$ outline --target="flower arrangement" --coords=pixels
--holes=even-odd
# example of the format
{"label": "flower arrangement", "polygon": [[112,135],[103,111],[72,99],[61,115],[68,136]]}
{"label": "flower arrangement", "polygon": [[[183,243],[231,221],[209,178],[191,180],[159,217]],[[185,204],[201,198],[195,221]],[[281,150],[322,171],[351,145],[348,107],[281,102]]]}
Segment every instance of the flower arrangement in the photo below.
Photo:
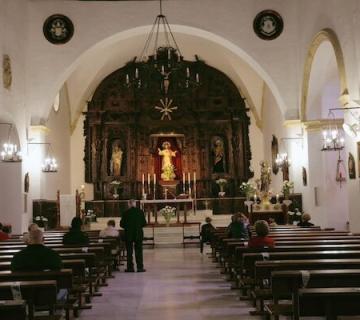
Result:
{"label": "flower arrangement", "polygon": [[227,180],[223,178],[220,178],[216,180],[216,182],[220,187],[224,187],[227,183]]}
{"label": "flower arrangement", "polygon": [[48,221],[48,219],[46,217],[42,216],[37,216],[34,218],[34,222],[41,228],[46,228]]}
{"label": "flower arrangement", "polygon": [[167,225],[169,225],[170,221],[172,217],[175,217],[176,207],[166,206],[160,210],[159,209],[159,213],[163,216],[165,220]]}
{"label": "flower arrangement", "polygon": [[175,168],[173,164],[168,164],[170,165],[165,166],[161,175],[161,178],[166,181],[170,181],[174,179],[176,177],[175,172]]}
{"label": "flower arrangement", "polygon": [[247,198],[255,194],[256,188],[254,185],[249,182],[243,182],[240,186],[240,190]]}
{"label": "flower arrangement", "polygon": [[292,189],[293,191],[294,187],[294,183],[287,180],[286,179],[283,183],[282,189],[282,193],[283,193],[285,198],[288,197]]}
{"label": "flower arrangement", "polygon": [[295,212],[289,211],[288,214],[289,217],[288,222],[290,224],[295,224],[301,220],[302,212],[300,212],[298,208],[295,208]]}
{"label": "flower arrangement", "polygon": [[109,184],[113,186],[113,198],[116,199],[119,197],[119,186],[121,183],[122,182],[118,180],[114,180]]}

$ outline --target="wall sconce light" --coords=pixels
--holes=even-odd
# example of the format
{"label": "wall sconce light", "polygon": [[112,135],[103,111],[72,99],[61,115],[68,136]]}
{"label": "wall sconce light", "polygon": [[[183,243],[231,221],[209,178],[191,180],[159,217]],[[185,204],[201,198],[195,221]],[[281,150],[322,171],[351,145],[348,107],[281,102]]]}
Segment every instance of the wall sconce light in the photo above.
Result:
{"label": "wall sconce light", "polygon": [[46,156],[41,166],[43,172],[46,173],[52,173],[57,172],[58,168],[58,165],[56,160],[51,154],[51,143],[43,142],[45,143],[39,142],[30,142],[32,143],[28,143],[28,145],[46,145],[47,147],[47,151]]}
{"label": "wall sconce light", "polygon": [[9,127],[8,132],[7,142],[3,144],[3,146],[2,150],[0,154],[1,157],[1,161],[6,162],[21,162],[22,160],[21,153],[17,145],[11,142],[11,136],[13,124],[9,123],[0,123],[0,125],[8,126]]}

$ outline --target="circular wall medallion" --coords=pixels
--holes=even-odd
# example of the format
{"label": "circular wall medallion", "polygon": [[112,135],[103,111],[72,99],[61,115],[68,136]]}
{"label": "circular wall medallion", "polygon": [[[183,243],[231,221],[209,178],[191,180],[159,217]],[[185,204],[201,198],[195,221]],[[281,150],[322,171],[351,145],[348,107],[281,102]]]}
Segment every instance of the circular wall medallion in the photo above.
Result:
{"label": "circular wall medallion", "polygon": [[278,37],[282,33],[283,29],[283,22],[282,18],[278,12],[271,10],[264,10],[257,14],[254,20],[253,25],[254,30],[258,37],[265,40],[272,40]]}
{"label": "circular wall medallion", "polygon": [[74,26],[71,20],[67,17],[58,13],[47,18],[43,25],[43,29],[44,35],[48,41],[54,44],[63,44],[68,42],[72,38],[74,31]]}

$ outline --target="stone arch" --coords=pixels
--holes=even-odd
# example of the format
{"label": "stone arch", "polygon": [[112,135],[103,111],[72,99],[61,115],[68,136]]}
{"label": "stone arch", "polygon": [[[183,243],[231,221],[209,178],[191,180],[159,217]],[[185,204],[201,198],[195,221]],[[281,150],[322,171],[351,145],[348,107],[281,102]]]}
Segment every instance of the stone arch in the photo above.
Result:
{"label": "stone arch", "polygon": [[[309,84],[312,66],[316,53],[320,45],[325,41],[329,41],[333,47],[336,59],[339,74],[340,84],[340,97],[344,97],[348,95],[348,90],[344,58],[340,43],[338,38],[336,34],[332,29],[326,28],[317,33],[311,42],[310,46],[308,50],[307,55],[304,66],[303,79],[301,97],[300,113],[301,121],[306,121],[307,102],[309,90]],[[343,106],[348,102],[345,98],[342,102]]]}

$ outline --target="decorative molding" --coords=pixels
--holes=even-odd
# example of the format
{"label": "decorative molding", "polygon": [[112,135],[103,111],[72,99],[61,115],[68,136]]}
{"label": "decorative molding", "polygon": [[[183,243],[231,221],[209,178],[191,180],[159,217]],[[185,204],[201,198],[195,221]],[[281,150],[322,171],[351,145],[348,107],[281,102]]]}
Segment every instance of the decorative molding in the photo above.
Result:
{"label": "decorative molding", "polygon": [[336,119],[332,120],[328,119],[318,119],[320,120],[315,120],[303,121],[302,124],[305,130],[310,131],[319,131],[326,127],[330,125],[335,125],[333,126],[341,127],[344,122],[344,120],[342,119]]}
{"label": "decorative molding", "polygon": [[286,120],[283,122],[283,126],[288,128],[291,127],[297,127],[302,125],[302,123],[300,119],[295,119],[297,120]]}
{"label": "decorative molding", "polygon": [[340,100],[343,106],[348,103],[348,98],[349,98],[346,74],[345,68],[344,57],[338,38],[336,34],[332,29],[326,28],[317,33],[311,42],[305,61],[303,75],[302,91],[301,95],[300,118],[302,121],[306,121],[307,99],[308,98],[309,86],[310,77],[312,66],[313,61],[318,48],[324,41],[328,41],[332,44],[336,58],[340,81]]}

